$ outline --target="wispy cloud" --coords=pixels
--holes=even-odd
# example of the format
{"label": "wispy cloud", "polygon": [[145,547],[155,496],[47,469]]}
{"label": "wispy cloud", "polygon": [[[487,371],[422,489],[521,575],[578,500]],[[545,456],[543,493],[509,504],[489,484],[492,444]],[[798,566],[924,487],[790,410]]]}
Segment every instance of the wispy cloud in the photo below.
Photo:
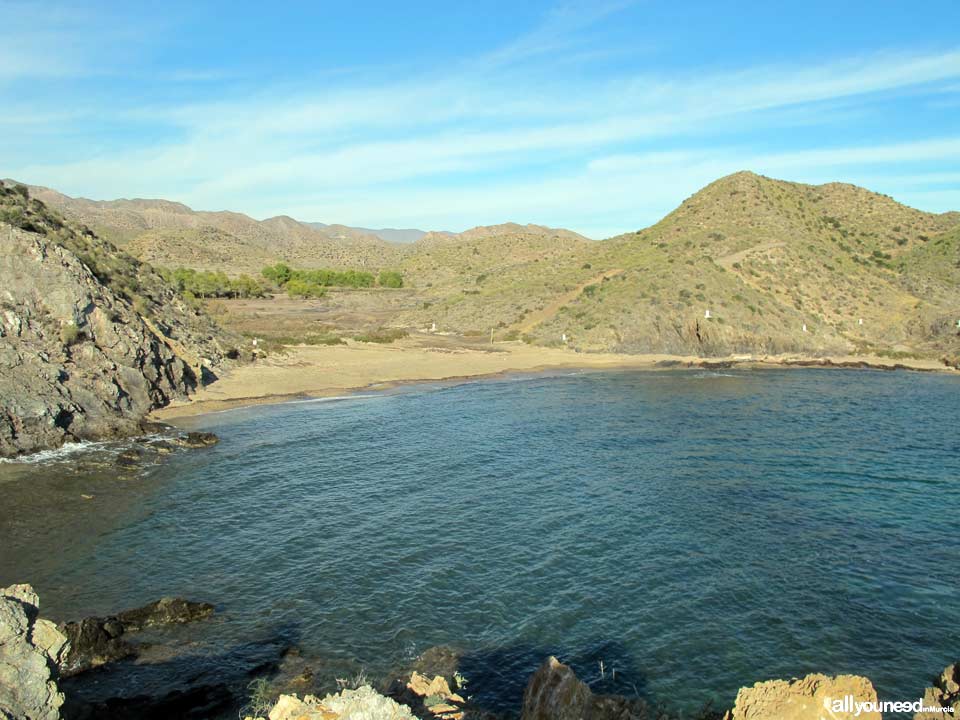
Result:
{"label": "wispy cloud", "polygon": [[[319,79],[308,86],[224,91],[201,101],[117,101],[106,118],[97,103],[46,112],[40,103],[22,108],[33,129],[20,125],[25,137],[58,127],[74,136],[89,132],[97,141],[51,158],[40,152],[26,154],[9,139],[6,174],[90,197],[165,196],[205,208],[233,208],[261,216],[283,212],[310,219],[369,224],[421,224],[436,227],[513,219],[565,224],[595,236],[644,224],[705,182],[740,168],[805,177],[929,161],[934,164],[960,155],[960,140],[950,137],[877,144],[819,140],[813,148],[761,151],[744,139],[744,129],[787,136],[801,122],[816,128],[846,127],[852,113],[875,114],[874,103],[924,87],[955,88],[960,74],[960,49],[921,53],[881,52],[814,63],[756,64],[721,72],[698,68],[680,72],[631,70],[595,78],[544,78],[543,57],[594,49],[583,39],[594,24],[618,13],[624,4],[564,6],[547,15],[542,25],[499,48],[440,70],[432,69],[391,81],[342,84]],[[207,83],[215,92],[220,71],[185,69],[156,79],[173,83]],[[138,143],[105,142],[97,133],[107,123],[145,129]],[[35,56],[43,46],[35,37],[26,41]],[[55,55],[47,71],[54,73],[65,56]],[[57,27],[84,21],[72,16]]]}

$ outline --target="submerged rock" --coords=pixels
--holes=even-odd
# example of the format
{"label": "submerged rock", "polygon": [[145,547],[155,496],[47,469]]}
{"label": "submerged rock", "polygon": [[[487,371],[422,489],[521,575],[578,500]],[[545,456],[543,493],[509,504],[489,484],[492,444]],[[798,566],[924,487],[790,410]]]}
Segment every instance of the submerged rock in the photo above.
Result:
{"label": "submerged rock", "polygon": [[30,585],[14,585],[0,590],[0,717],[21,720],[55,720],[60,717],[59,709],[65,700],[57,685],[58,666],[68,648],[67,639],[52,622],[39,617],[39,598]]}
{"label": "submerged rock", "polygon": [[61,671],[64,676],[74,675],[111,662],[135,655],[137,651],[136,647],[127,641],[125,635],[148,627],[189,622],[209,617],[214,611],[212,604],[191,602],[180,598],[164,598],[140,608],[125,611],[111,617],[90,617],[77,622],[64,623],[59,628],[70,641],[70,649],[61,665]]}
{"label": "submerged rock", "polygon": [[214,606],[209,603],[188,601],[181,598],[166,597],[142,607],[119,613],[116,617],[123,626],[125,632],[132,632],[153,626],[174,624],[190,622],[206,618],[213,614]]}
{"label": "submerged rock", "polygon": [[577,678],[572,669],[552,656],[531,677],[524,694],[521,720],[645,720],[652,717],[645,702],[638,698],[628,698],[620,696],[594,694],[586,684]]}
{"label": "submerged rock", "polygon": [[213,446],[219,442],[218,436],[211,432],[190,432],[185,435],[176,438],[173,442],[178,445],[185,448],[195,449]]}
{"label": "submerged rock", "polygon": [[820,674],[810,674],[802,679],[765,681],[739,690],[733,710],[725,716],[731,720],[818,720],[822,717],[829,717],[835,720],[881,720],[881,713],[864,711],[857,715],[855,710],[837,710],[832,707],[832,702],[850,697],[856,702],[877,702],[877,694],[869,679],[860,676],[844,675],[832,677]]}

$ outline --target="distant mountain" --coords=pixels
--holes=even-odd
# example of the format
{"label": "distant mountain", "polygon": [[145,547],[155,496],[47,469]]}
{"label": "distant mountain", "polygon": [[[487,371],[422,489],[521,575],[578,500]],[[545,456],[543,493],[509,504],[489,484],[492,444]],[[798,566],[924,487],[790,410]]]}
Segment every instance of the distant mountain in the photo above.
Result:
{"label": "distant mountain", "polygon": [[[429,233],[426,231],[415,229],[397,229],[391,228],[373,229],[335,225],[329,225],[322,223],[305,223],[312,227],[323,229],[334,227],[376,236],[387,242],[404,244],[416,242]],[[454,235],[445,231],[436,231],[436,234],[443,235]]]}
{"label": "distant mountain", "polygon": [[442,232],[432,232],[426,233],[416,241],[421,243],[440,242],[461,242],[487,238],[507,236],[516,236],[571,239],[587,241],[587,238],[572,231],[564,229],[552,228],[540,225],[530,224],[523,225],[511,222],[487,226],[478,226],[460,233]]}
{"label": "distant mountain", "polygon": [[241,213],[196,211],[180,203],[163,200],[144,199],[99,201],[70,197],[45,187],[30,186],[30,194],[76,221],[85,224],[100,236],[128,249],[137,256],[161,267],[184,265],[200,269],[218,269],[233,273],[258,271],[266,264],[282,260],[304,267],[365,268],[376,269],[397,263],[397,248],[373,234],[339,225],[315,227],[286,216],[278,216],[259,221]]}

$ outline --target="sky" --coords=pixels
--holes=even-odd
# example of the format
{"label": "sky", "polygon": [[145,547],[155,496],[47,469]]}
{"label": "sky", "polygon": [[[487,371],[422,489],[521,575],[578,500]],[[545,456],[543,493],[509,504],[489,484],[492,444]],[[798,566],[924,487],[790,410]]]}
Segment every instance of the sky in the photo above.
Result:
{"label": "sky", "polygon": [[926,211],[960,209],[960,0],[777,3],[766,1],[420,2],[295,2],[32,3],[0,1],[0,175],[93,199],[157,197],[184,202],[197,210],[236,210],[260,219],[284,213],[301,220],[362,226],[458,230],[509,221],[566,227],[598,239],[651,225],[708,182],[741,169],[798,182],[854,182]]}

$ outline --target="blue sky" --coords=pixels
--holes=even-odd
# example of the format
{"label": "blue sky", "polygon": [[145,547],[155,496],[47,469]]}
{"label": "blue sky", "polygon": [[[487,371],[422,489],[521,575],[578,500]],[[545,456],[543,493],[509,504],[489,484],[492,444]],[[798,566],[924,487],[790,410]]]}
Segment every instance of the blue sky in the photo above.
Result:
{"label": "blue sky", "polygon": [[960,208],[960,1],[912,2],[714,2],[262,3],[12,3],[0,2],[0,174],[90,198],[163,197],[208,210],[232,209],[260,218],[285,213],[306,221],[454,230],[511,220],[568,227],[598,238],[649,225],[708,182],[741,168],[802,182],[852,181],[929,212]]}

